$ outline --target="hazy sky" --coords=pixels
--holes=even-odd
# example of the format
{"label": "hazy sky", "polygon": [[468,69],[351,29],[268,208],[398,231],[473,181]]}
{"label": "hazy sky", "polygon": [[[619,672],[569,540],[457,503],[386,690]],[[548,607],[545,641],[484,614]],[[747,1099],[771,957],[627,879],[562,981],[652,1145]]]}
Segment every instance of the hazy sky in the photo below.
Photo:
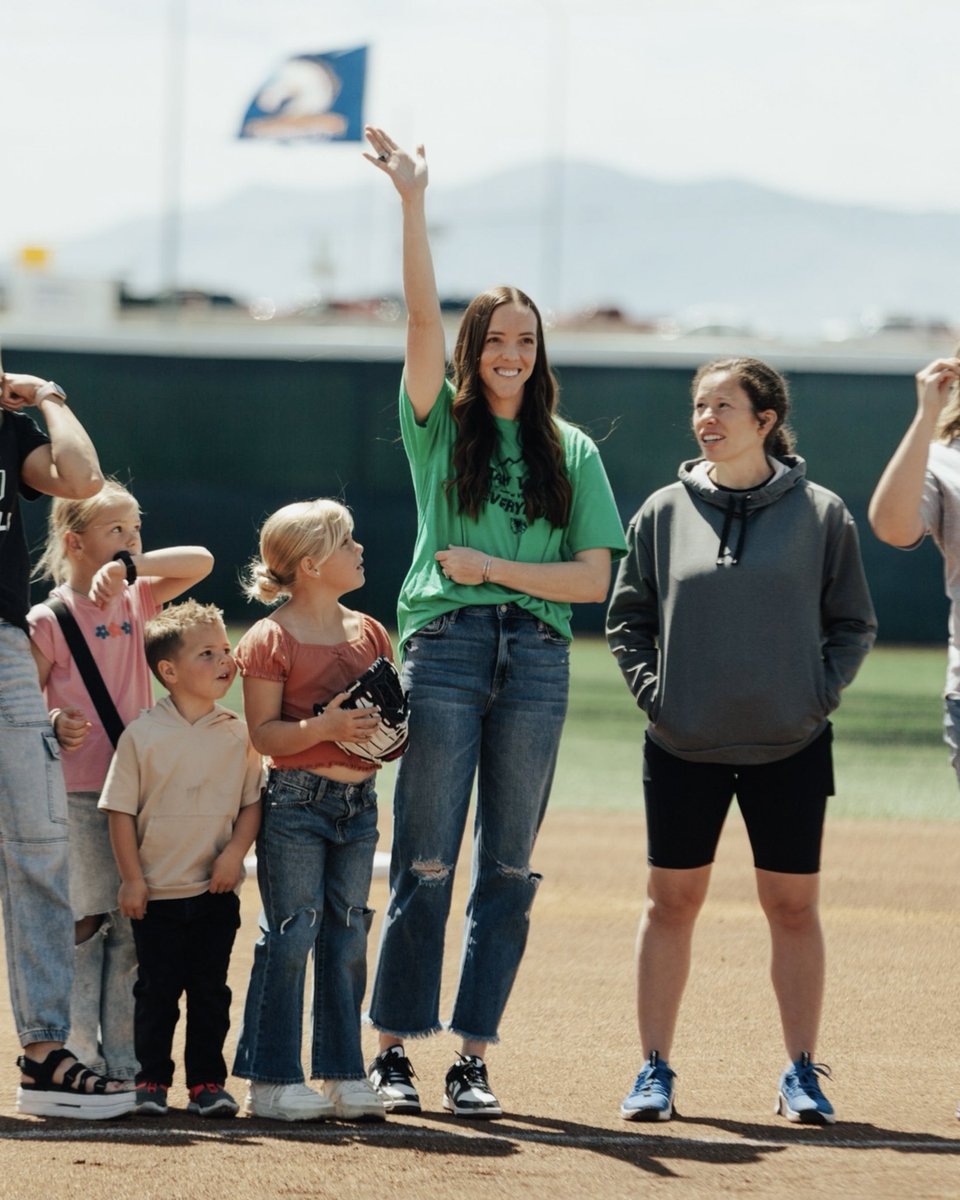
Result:
{"label": "hazy sky", "polygon": [[[7,0],[0,13],[3,204],[0,222],[0,268],[26,243],[50,246],[126,217],[158,212],[177,177],[164,157],[165,129],[181,99],[184,131],[176,158],[183,204],[201,205],[254,183],[322,190],[373,177],[356,144],[279,146],[236,141],[236,129],[254,91],[288,54],[371,45],[366,116],[406,142],[425,141],[434,182],[473,178],[517,162],[557,155],[612,164],[628,172],[663,180],[734,177],[813,197],[912,210],[960,211],[957,123],[960,112],[960,3],[951,0],[388,0]],[[172,83],[170,28],[180,13],[184,21],[184,69]]]}

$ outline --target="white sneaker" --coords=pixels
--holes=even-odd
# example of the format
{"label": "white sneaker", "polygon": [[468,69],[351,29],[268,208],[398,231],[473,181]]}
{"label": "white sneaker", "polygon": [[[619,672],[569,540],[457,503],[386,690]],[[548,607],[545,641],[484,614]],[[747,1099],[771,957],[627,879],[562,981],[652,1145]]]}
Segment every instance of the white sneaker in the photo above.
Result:
{"label": "white sneaker", "polygon": [[302,1083],[280,1084],[251,1081],[244,1108],[248,1115],[278,1120],[293,1121],[330,1119],[338,1114],[332,1101],[315,1090]]}
{"label": "white sneaker", "polygon": [[325,1096],[335,1109],[337,1118],[351,1120],[385,1120],[386,1111],[383,1099],[366,1077],[358,1079],[335,1079],[326,1081],[322,1086]]}

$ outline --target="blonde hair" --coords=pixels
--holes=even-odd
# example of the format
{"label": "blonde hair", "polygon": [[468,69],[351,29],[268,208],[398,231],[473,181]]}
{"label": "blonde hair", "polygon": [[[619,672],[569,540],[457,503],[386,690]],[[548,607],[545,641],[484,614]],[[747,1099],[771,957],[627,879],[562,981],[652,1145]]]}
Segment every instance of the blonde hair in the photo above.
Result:
{"label": "blonde hair", "polygon": [[[937,441],[947,444],[960,435],[960,384],[954,382],[951,386],[950,395],[940,415],[937,427]],[[960,345],[954,351],[955,356],[960,357]]]}
{"label": "blonde hair", "polygon": [[304,557],[311,557],[319,564],[331,556],[345,536],[353,531],[353,516],[345,506],[332,499],[321,498],[289,504],[267,518],[260,531],[260,557],[251,560],[244,574],[243,589],[247,597],[268,604],[274,604],[291,595],[298,565]]}
{"label": "blonde hair", "polygon": [[213,604],[201,604],[191,598],[170,606],[146,623],[144,631],[144,646],[146,658],[151,670],[160,683],[164,682],[159,672],[159,663],[164,660],[172,661],[181,649],[185,634],[194,627],[223,623],[223,612]]}
{"label": "blonde hair", "polygon": [[37,579],[50,578],[56,586],[66,581],[69,573],[69,561],[65,546],[65,538],[68,533],[84,533],[102,510],[121,501],[130,501],[140,514],[140,507],[134,496],[116,478],[108,477],[98,493],[86,499],[67,499],[60,497],[54,498],[48,516],[47,535],[43,554],[36,565],[32,577]]}

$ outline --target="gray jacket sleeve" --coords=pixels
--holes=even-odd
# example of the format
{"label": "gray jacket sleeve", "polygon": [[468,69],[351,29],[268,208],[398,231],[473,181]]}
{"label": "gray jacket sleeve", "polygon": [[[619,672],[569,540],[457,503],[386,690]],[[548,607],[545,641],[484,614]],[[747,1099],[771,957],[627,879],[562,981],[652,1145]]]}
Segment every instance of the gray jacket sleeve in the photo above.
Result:
{"label": "gray jacket sleeve", "polygon": [[626,532],[627,553],[620,563],[607,616],[606,633],[608,644],[638,705],[651,719],[655,719],[658,697],[658,650],[657,641],[660,629],[660,608],[655,582],[654,558],[650,539],[652,522],[645,515],[646,507],[633,518]]}
{"label": "gray jacket sleeve", "polygon": [[821,601],[821,617],[824,641],[822,649],[827,690],[832,709],[839,704],[841,691],[852,682],[876,638],[877,623],[862,563],[856,526],[849,512],[839,501],[834,511],[834,526],[831,530],[824,568]]}

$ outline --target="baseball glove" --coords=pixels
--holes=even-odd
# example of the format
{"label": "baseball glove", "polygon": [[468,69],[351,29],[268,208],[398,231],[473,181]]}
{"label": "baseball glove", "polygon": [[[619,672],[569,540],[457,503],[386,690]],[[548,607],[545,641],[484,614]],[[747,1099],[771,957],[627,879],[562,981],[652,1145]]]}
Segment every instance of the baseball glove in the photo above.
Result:
{"label": "baseball glove", "polygon": [[[408,699],[401,686],[398,674],[392,662],[382,655],[377,658],[363,674],[343,689],[350,694],[341,707],[346,710],[380,707],[380,720],[378,729],[372,738],[365,742],[336,742],[345,752],[371,762],[389,761],[401,756],[406,747],[408,735],[407,723],[409,711]],[[318,715],[324,711],[325,705],[315,704],[313,714]]]}

